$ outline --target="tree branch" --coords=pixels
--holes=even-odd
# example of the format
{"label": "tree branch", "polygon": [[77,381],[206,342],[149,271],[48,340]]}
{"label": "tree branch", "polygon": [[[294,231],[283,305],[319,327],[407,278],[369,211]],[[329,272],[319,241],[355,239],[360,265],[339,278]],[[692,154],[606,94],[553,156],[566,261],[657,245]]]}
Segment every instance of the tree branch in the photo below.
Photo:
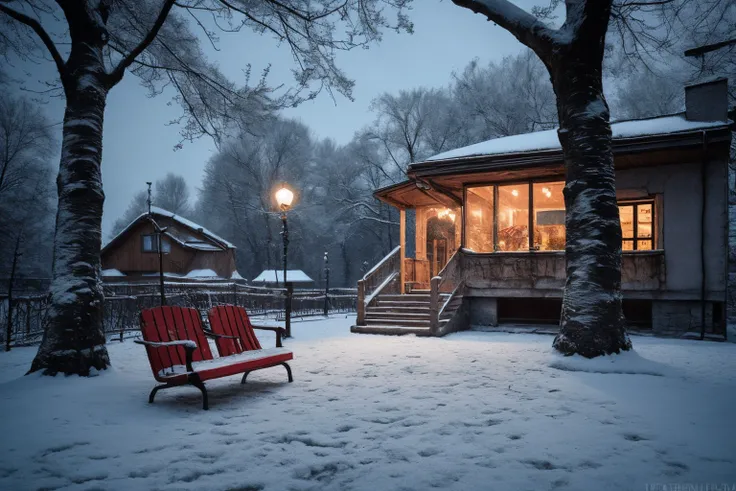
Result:
{"label": "tree branch", "polygon": [[151,44],[158,34],[176,0],[166,0],[154,24],[148,33],[140,43],[125,57],[120,62],[117,66],[108,76],[108,82],[110,88],[122,80],[125,71],[146,48]]}
{"label": "tree branch", "polygon": [[65,63],[51,38],[38,21],[24,14],[0,4],[0,11],[31,28],[40,38],[48,50],[56,64],[60,77],[64,77]]}
{"label": "tree branch", "polygon": [[558,41],[556,37],[557,31],[550,28],[534,16],[507,0],[451,0],[454,4],[468,9],[478,14],[486,16],[488,20],[494,22],[514,35],[519,41],[533,50],[541,57],[546,55],[549,50],[549,46],[552,41]]}

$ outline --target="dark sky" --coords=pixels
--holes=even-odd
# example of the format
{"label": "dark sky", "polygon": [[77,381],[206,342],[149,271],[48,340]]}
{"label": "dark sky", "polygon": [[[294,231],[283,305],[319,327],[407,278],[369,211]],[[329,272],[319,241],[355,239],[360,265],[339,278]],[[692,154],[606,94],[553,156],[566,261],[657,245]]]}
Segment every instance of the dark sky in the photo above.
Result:
{"label": "dark sky", "polygon": [[[371,100],[382,92],[394,92],[419,86],[436,87],[449,84],[452,71],[462,70],[471,59],[478,58],[483,64],[522,51],[522,45],[504,30],[467,10],[456,6],[447,0],[416,0],[410,16],[415,26],[414,35],[386,33],[382,43],[369,49],[340,53],[339,64],[355,82],[354,103],[338,95],[335,102],[324,92],[315,100],[283,112],[285,116],[297,118],[307,124],[318,138],[330,137],[341,144],[348,142],[356,131],[373,120],[369,108]],[[194,196],[202,178],[204,165],[216,149],[214,143],[207,139],[185,144],[181,150],[173,151],[179,140],[179,127],[167,124],[180,114],[177,107],[169,105],[171,94],[149,99],[135,77],[128,73],[120,84],[111,90],[105,116],[103,163],[103,181],[106,198],[103,220],[103,237],[107,240],[113,222],[124,211],[135,192],[145,188],[145,181],[154,181],[170,171],[186,177]],[[271,85],[292,83],[292,59],[288,49],[268,37],[247,33],[221,34],[220,52],[204,47],[228,76],[240,77],[247,63],[251,63],[256,76],[270,63],[272,67],[269,79]],[[52,100],[45,107],[53,121],[62,121],[64,101]],[[32,72],[31,78],[54,77],[53,64],[49,61],[45,66],[25,67]],[[540,2],[528,1],[515,3],[526,8]]]}

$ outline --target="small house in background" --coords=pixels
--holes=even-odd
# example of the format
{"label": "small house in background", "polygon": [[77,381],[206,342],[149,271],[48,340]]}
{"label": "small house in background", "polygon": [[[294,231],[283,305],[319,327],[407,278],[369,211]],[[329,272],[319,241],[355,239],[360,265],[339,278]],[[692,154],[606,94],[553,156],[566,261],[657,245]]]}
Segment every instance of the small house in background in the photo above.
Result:
{"label": "small house in background", "polygon": [[[251,284],[255,285],[259,285],[272,287],[277,286],[283,286],[283,270],[272,270],[265,270],[252,280]],[[306,287],[313,286],[314,280],[300,270],[287,270],[287,281],[292,283],[298,287]]]}
{"label": "small house in background", "polygon": [[158,239],[151,218],[164,230],[162,239],[163,267],[165,275],[170,278],[177,278],[195,281],[200,280],[242,280],[235,267],[235,246],[231,243],[197,224],[166,210],[156,207],[151,207],[151,215],[145,213],[136,218],[122,231],[103,247],[101,254],[103,280],[107,282],[134,281],[147,280],[159,275]]}

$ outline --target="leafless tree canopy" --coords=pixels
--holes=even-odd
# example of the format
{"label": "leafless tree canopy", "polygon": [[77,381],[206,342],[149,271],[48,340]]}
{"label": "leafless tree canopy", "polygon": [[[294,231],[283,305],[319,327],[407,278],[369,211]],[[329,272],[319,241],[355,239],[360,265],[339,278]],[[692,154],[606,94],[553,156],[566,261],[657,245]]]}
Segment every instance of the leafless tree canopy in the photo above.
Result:
{"label": "leafless tree canopy", "polygon": [[184,216],[190,215],[190,195],[188,186],[185,179],[181,176],[173,173],[169,173],[162,179],[155,182],[155,205],[173,213]]}
{"label": "leafless tree canopy", "polygon": [[[52,197],[53,187],[51,159],[57,143],[52,136],[52,124],[38,108],[24,98],[0,97],[0,277],[8,277],[14,253],[20,254],[17,274],[44,276],[49,274],[52,228]],[[6,285],[1,285],[0,290],[4,289]]]}
{"label": "leafless tree canopy", "polygon": [[[99,3],[99,29],[105,32],[107,42],[104,47],[105,84],[110,88],[119,81],[127,70],[136,75],[152,95],[167,91],[182,108],[180,119],[182,138],[186,140],[207,134],[219,142],[227,130],[244,130],[278,108],[292,106],[313,97],[323,89],[351,97],[354,82],[335,64],[335,53],[366,46],[380,39],[385,28],[411,32],[412,26],[404,12],[411,0],[282,0],[278,1],[224,0],[107,0]],[[64,82],[69,42],[74,29],[65,22],[67,12],[76,3],[69,0],[7,0],[0,3],[0,55],[12,54],[40,62],[53,58]],[[296,65],[293,84],[276,83],[277,89],[268,86],[267,70],[253,79],[245,59],[242,80],[228,80],[215,64],[207,60],[200,46],[201,40],[217,48],[220,36],[246,30],[254,31],[275,39],[290,49]],[[244,53],[254,47],[244,46]]]}
{"label": "leafless tree canopy", "polygon": [[[190,217],[193,212],[191,204],[189,187],[185,179],[180,175],[169,173],[163,178],[155,181],[151,196],[151,204],[184,217]],[[115,236],[140,215],[148,211],[148,190],[140,190],[134,195],[124,213],[113,224],[111,237]]]}

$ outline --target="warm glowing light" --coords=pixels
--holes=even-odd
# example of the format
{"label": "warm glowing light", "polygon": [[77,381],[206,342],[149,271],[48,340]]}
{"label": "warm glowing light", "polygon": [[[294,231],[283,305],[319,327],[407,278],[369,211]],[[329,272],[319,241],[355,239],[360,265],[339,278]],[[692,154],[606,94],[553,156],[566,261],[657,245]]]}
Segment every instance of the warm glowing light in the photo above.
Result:
{"label": "warm glowing light", "polygon": [[453,211],[449,209],[445,209],[438,212],[438,218],[443,219],[448,218],[453,222],[455,222],[456,218],[456,214],[452,212]]}
{"label": "warm glowing light", "polygon": [[518,190],[514,189],[511,192],[511,193],[514,197],[518,197],[519,194]]}
{"label": "warm glowing light", "polygon": [[472,215],[475,217],[480,218],[478,219],[482,218],[483,214],[483,213],[482,209],[476,209],[472,211]]}
{"label": "warm glowing light", "polygon": [[280,209],[285,211],[291,207],[294,197],[294,193],[286,187],[283,187],[275,193],[275,197],[278,205]]}

